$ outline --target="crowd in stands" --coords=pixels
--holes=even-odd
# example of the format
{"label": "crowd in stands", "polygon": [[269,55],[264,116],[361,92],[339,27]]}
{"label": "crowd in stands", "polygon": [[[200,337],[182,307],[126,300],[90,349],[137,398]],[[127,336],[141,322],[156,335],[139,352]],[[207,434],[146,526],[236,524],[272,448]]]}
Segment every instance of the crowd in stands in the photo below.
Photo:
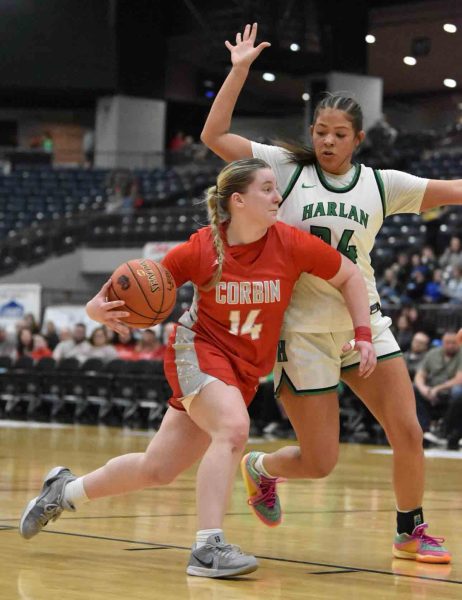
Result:
{"label": "crowd in stands", "polygon": [[[455,314],[462,303],[462,244],[458,234],[462,215],[447,209],[436,209],[419,217],[407,215],[390,218],[388,235],[383,227],[382,261],[378,253],[373,260],[383,312],[393,316],[393,331],[402,350],[415,388],[418,417],[424,431],[426,443],[458,449],[462,433],[462,351],[455,341],[455,333],[422,308],[450,308]],[[178,131],[169,143],[169,165],[168,169],[140,170],[119,169],[109,170],[89,169],[83,173],[65,170],[19,171],[2,179],[6,195],[14,182],[19,195],[26,194],[25,183],[33,185],[34,201],[45,217],[56,208],[54,194],[68,187],[69,215],[78,208],[86,214],[90,205],[105,218],[137,219],[136,223],[121,221],[120,232],[116,220],[84,228],[93,240],[98,240],[98,227],[105,233],[105,228],[113,234],[106,244],[114,245],[114,236],[127,246],[123,229],[134,230],[136,244],[146,235],[151,239],[177,239],[172,233],[173,229],[185,238],[200,222],[195,213],[192,217],[185,209],[214,178],[217,166],[203,162],[208,152],[190,136]],[[0,326],[0,357],[8,357],[14,362],[27,356],[36,364],[43,358],[52,358],[58,363],[69,358],[76,358],[82,366],[88,359],[97,359],[106,364],[119,360],[126,362],[149,361],[161,368],[167,339],[174,323],[168,322],[151,330],[133,331],[127,335],[117,334],[101,326],[88,333],[84,324],[78,323],[71,328],[58,328],[51,321],[39,326],[31,315],[25,315],[13,335]],[[436,139],[431,133],[409,134],[393,129],[384,115],[368,133],[368,140],[359,153],[358,160],[379,168],[402,168],[424,177],[459,178],[462,167],[462,154],[434,155],[424,160],[422,150],[438,150]],[[263,379],[250,410],[253,434],[279,438],[294,437],[289,421],[274,396],[272,377]],[[340,393],[343,440],[385,442],[384,434],[368,411],[343,385]],[[35,196],[46,183],[50,189],[43,208]],[[461,125],[447,133],[452,144],[460,135]],[[176,216],[173,210],[176,206],[183,211]],[[91,204],[94,194],[101,201]],[[272,143],[268,138],[261,142]]]}
{"label": "crowd in stands", "polygon": [[448,246],[441,255],[437,257],[433,248],[428,245],[411,254],[404,252],[399,252],[394,262],[378,278],[377,284],[379,293],[384,304],[400,305],[405,304],[436,304],[447,303],[457,305],[462,304],[462,250],[460,237],[452,236]]}
{"label": "crowd in stands", "polygon": [[153,329],[139,330],[131,330],[130,334],[126,336],[116,333],[105,327],[97,327],[87,336],[86,324],[76,323],[72,329],[62,328],[58,331],[53,322],[49,321],[40,329],[33,316],[29,314],[16,323],[16,332],[8,333],[6,329],[0,326],[0,356],[9,356],[14,362],[21,357],[28,356],[37,361],[43,357],[52,357],[58,362],[66,358],[77,358],[81,363],[90,358],[97,358],[105,362],[118,358],[126,361],[147,360],[162,361],[166,347],[165,342],[171,330],[172,323],[166,323]]}

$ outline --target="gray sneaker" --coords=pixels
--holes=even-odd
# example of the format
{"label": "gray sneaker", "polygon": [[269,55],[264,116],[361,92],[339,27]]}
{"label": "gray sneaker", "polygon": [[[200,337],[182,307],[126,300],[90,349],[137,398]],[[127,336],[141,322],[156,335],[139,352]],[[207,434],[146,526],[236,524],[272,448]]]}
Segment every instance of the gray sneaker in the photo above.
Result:
{"label": "gray sneaker", "polygon": [[257,559],[254,556],[243,553],[238,546],[227,544],[222,536],[214,534],[209,537],[206,544],[198,549],[194,543],[191,554],[187,569],[187,574],[200,577],[219,578],[224,578],[247,574],[255,571],[258,567]]}
{"label": "gray sneaker", "polygon": [[50,520],[55,521],[61,514],[63,510],[75,511],[75,507],[68,502],[64,501],[63,495],[66,484],[76,479],[69,469],[61,466],[55,467],[46,475],[40,495],[29,502],[22,515],[19,526],[19,531],[22,537],[29,539],[38,534],[42,529]]}

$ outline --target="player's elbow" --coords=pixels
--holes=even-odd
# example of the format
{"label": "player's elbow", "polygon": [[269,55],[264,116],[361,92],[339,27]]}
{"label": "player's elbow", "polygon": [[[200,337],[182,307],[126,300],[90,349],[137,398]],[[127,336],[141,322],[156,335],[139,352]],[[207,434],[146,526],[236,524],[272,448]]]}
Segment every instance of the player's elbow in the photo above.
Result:
{"label": "player's elbow", "polygon": [[214,138],[217,136],[213,136],[210,132],[207,127],[204,127],[200,135],[200,139],[204,145],[205,145],[211,149],[212,149],[211,146],[213,143]]}

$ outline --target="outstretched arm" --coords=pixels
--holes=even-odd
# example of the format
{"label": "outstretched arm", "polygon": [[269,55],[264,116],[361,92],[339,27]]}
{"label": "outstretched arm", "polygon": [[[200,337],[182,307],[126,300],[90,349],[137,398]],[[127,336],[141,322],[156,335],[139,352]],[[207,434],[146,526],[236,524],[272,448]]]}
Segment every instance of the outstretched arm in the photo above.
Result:
{"label": "outstretched arm", "polygon": [[261,42],[258,46],[254,46],[257,33],[257,24],[246,25],[243,34],[237,33],[234,47],[228,40],[225,44],[231,54],[232,68],[220,89],[213,103],[201,134],[201,140],[212,151],[226,161],[230,161],[252,157],[251,141],[246,138],[229,133],[233,112],[240,93],[247,78],[250,66],[265,48],[271,45],[267,42]]}
{"label": "outstretched arm", "polygon": [[462,179],[457,180],[429,180],[424,195],[420,209],[424,211],[440,206],[451,205],[462,205]]}

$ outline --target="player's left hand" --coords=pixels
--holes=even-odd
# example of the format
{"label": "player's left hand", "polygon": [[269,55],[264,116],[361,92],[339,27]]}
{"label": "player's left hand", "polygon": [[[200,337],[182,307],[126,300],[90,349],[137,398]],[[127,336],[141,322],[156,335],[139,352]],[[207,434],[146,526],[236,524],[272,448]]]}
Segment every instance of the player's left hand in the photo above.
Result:
{"label": "player's left hand", "polygon": [[105,325],[117,333],[125,334],[129,333],[130,328],[118,319],[130,316],[130,313],[119,309],[126,303],[121,300],[108,302],[107,299],[108,292],[111,285],[110,278],[102,287],[98,293],[86,304],[86,312],[91,319],[96,321]]}
{"label": "player's left hand", "polygon": [[372,343],[365,341],[358,341],[352,340],[352,341],[345,343],[342,348],[342,352],[345,353],[354,349],[360,354],[359,375],[365,378],[369,377],[376,367],[377,359],[375,349]]}

